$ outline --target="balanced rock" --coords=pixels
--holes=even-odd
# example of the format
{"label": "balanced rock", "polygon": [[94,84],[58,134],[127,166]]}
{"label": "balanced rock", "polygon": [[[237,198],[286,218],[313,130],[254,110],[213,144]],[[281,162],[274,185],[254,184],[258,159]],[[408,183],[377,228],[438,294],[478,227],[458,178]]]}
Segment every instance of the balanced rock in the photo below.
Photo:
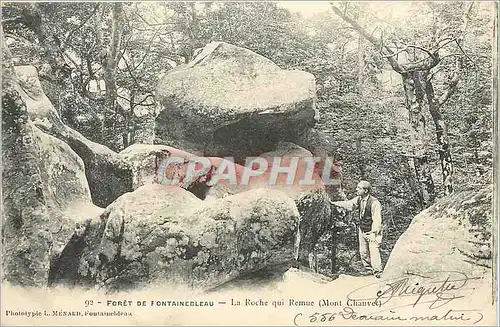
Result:
{"label": "balanced rock", "polygon": [[315,79],[313,75],[302,71],[283,70],[270,60],[247,49],[221,42],[214,42],[207,45],[193,61],[170,71],[161,78],[157,90],[157,98],[161,105],[160,112],[156,120],[156,136],[162,143],[191,151],[201,151],[208,156],[233,156],[237,158],[252,155],[256,155],[272,150],[278,141],[292,141],[315,123]]}

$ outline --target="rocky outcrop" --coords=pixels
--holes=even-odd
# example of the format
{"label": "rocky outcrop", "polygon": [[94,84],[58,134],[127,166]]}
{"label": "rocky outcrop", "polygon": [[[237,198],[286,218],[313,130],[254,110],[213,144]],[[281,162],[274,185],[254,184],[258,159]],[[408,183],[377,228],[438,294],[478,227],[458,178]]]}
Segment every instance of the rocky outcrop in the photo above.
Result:
{"label": "rocky outcrop", "polygon": [[104,208],[122,194],[132,190],[132,172],[128,164],[113,151],[103,145],[90,141],[78,132],[63,124],[55,108],[42,90],[36,69],[31,66],[19,66],[14,69],[18,77],[18,84],[16,88],[26,104],[29,116],[37,128],[67,143],[84,161],[86,175],[91,192],[93,203]]}
{"label": "rocky outcrop", "polygon": [[[234,163],[229,163],[234,168],[235,184],[226,179],[215,181],[214,172],[224,164],[225,159],[214,157],[205,158],[211,163],[211,169],[205,174],[191,183],[186,185],[184,181],[188,164],[186,162],[165,170],[165,174],[171,179],[176,178],[180,182],[175,184],[188,190],[202,200],[213,200],[222,198],[255,189],[263,188],[281,191],[295,201],[300,213],[300,241],[299,261],[304,265],[308,265],[309,255],[324,232],[330,229],[334,220],[332,216],[329,198],[322,180],[322,171],[310,161],[312,154],[305,149],[289,142],[280,142],[274,151],[263,153],[260,157],[267,161],[267,170],[261,175],[250,178],[246,184],[242,182],[242,177],[248,168]],[[159,161],[174,156],[189,159],[195,157],[195,155],[170,147],[162,145],[140,145],[136,144],[119,153],[134,165],[137,176],[144,174],[137,185],[158,182],[158,175],[153,175],[153,171],[158,171]],[[274,182],[272,176],[273,168],[294,166],[295,160],[297,169],[291,170],[292,177],[289,181],[289,175],[285,173],[278,174]],[[303,180],[311,181],[311,184],[301,184]],[[274,162],[275,158],[279,158],[279,162]],[[322,168],[324,162],[319,162]]]}
{"label": "rocky outcrop", "polygon": [[91,203],[90,191],[85,176],[83,162],[64,142],[42,132],[33,125],[29,118],[27,107],[16,88],[17,82],[13,66],[11,66],[8,51],[2,44],[3,51],[2,136],[2,178],[3,210],[5,221],[2,232],[4,278],[11,283],[27,286],[43,286],[47,284],[51,259],[57,258],[58,253],[66,243],[73,232],[76,224],[84,220],[86,216],[98,215],[101,211]]}
{"label": "rocky outcrop", "polygon": [[386,265],[383,277],[401,276],[407,273],[423,275],[425,273],[435,271],[456,271],[471,277],[486,276],[491,273],[492,265],[493,242],[492,225],[492,200],[493,188],[491,186],[478,191],[468,191],[455,194],[441,199],[435,204],[422,212],[415,217],[407,230],[401,235],[394,248]]}
{"label": "rocky outcrop", "polygon": [[82,160],[71,149],[67,144],[60,140],[44,133],[35,127],[33,127],[33,137],[38,150],[37,164],[40,170],[40,175],[42,179],[42,189],[45,195],[45,204],[50,215],[52,239],[52,251],[53,256],[57,256],[62,250],[78,224],[84,223],[86,219],[90,219],[99,215],[103,210],[92,203],[89,187],[85,176],[84,165]]}
{"label": "rocky outcrop", "polygon": [[[332,226],[333,220],[329,198],[323,182],[323,172],[317,167],[323,167],[324,162],[320,162],[316,165],[310,160],[312,156],[311,152],[290,142],[279,142],[275,150],[261,154],[260,157],[267,161],[267,171],[261,175],[252,178],[247,185],[241,185],[241,177],[246,167],[236,165],[237,185],[232,185],[224,180],[213,185],[208,181],[209,186],[205,195],[207,199],[221,198],[232,194],[236,194],[250,189],[263,188],[281,191],[294,200],[298,208],[300,216],[300,250],[297,248],[300,263],[308,267],[309,256],[322,234]],[[272,173],[279,167],[296,167],[296,169],[292,169],[290,174],[282,173],[278,174],[274,180]],[[212,158],[215,167],[219,166]],[[303,183],[306,179],[310,183]]]}
{"label": "rocky outcrop", "polygon": [[[286,142],[280,142],[275,150],[260,155],[268,160],[270,167],[277,165],[272,163],[276,158],[280,158],[280,166],[287,167],[292,166],[295,159],[297,162],[297,167],[293,183],[288,183],[286,174],[280,174],[277,180],[278,184],[270,187],[279,189],[285,191],[295,202],[298,208],[300,215],[300,231],[299,238],[300,242],[298,250],[298,259],[299,263],[305,266],[309,266],[309,256],[314,250],[316,244],[325,231],[329,230],[333,222],[331,208],[323,179],[331,179],[330,175],[324,177],[323,170],[326,157],[321,157],[321,161],[314,163],[307,159],[312,159],[312,153],[304,148],[292,143]],[[303,183],[304,180],[310,180],[308,184]]]}
{"label": "rocky outcrop", "polygon": [[[186,176],[188,169],[189,159],[197,157],[196,155],[179,149],[164,145],[134,144],[119,152],[119,156],[132,168],[132,186],[134,190],[143,185],[155,183],[166,184],[164,179],[179,180],[174,184],[187,189],[199,180],[195,178],[191,181],[187,181]],[[182,160],[182,162],[173,162],[166,165],[167,161],[174,157]],[[171,183],[168,185],[175,185]]]}
{"label": "rocky outcrop", "polygon": [[46,199],[42,187],[42,179],[40,170],[37,164],[38,151],[33,137],[34,128],[29,119],[25,104],[15,89],[16,79],[9,52],[5,45],[2,30],[2,193],[3,217],[4,221],[2,228],[2,256],[3,278],[10,283],[31,286],[41,286],[47,284],[50,250],[52,242],[50,231],[51,227],[50,219],[45,204]]}
{"label": "rocky outcrop", "polygon": [[[290,142],[279,142],[277,148],[273,151],[264,153],[259,157],[267,161],[267,169],[263,174],[250,178],[247,183],[242,182],[242,177],[248,168],[234,163],[229,163],[234,168],[235,184],[226,179],[216,181],[213,175],[216,170],[224,164],[225,159],[214,157],[205,158],[211,162],[211,168],[209,172],[190,185],[176,184],[189,190],[199,198],[205,200],[219,199],[250,190],[262,188],[281,191],[295,201],[300,213],[300,251],[296,249],[299,253],[299,261],[304,265],[308,265],[309,257],[320,237],[332,226],[333,220],[329,198],[323,182],[323,172],[317,167],[323,167],[324,161],[315,164],[310,160],[312,155],[309,151]],[[129,160],[139,163],[140,167],[149,167],[146,172],[158,167],[158,156],[163,154],[179,156],[188,159],[195,156],[190,154],[170,147],[158,145],[135,145],[121,152]],[[187,164],[180,164],[175,173],[168,169],[170,178],[175,177],[182,181],[186,174]],[[277,174],[275,180],[272,176],[277,167],[289,167],[296,166],[289,174],[285,173]],[[332,178],[336,176],[334,172],[326,178]],[[302,183],[305,179],[310,183]],[[148,176],[150,181],[154,176]]]}
{"label": "rocky outcrop", "polygon": [[154,284],[182,285],[200,289],[209,289],[247,273],[269,267],[282,266],[285,271],[292,263],[298,223],[298,213],[294,202],[281,192],[269,190],[254,190],[215,201],[203,201],[180,187],[156,185],[143,185],[133,192],[125,194],[108,207],[98,220],[90,222],[86,233],[74,247],[84,245],[84,250],[72,251],[79,255],[78,272],[66,280],[78,280],[81,284],[93,278],[95,283],[108,290],[142,287]]}
{"label": "rocky outcrop", "polygon": [[[158,182],[157,174],[162,161],[172,156],[172,153],[176,150],[168,146],[160,145],[138,144],[134,144],[119,152],[119,155],[131,166],[133,179],[132,180],[132,188],[136,189],[141,186],[146,184],[150,184]],[[183,153],[183,157],[189,157]]]}
{"label": "rocky outcrop", "polygon": [[[328,197],[315,166],[310,166],[302,159],[311,157],[311,153],[305,149],[284,141],[298,139],[314,124],[314,76],[303,72],[282,70],[269,60],[250,51],[223,43],[214,43],[207,46],[194,61],[169,73],[160,83],[158,95],[163,108],[156,122],[157,136],[170,141],[170,145],[181,145],[182,150],[171,146],[135,144],[119,153],[89,140],[64,124],[42,89],[34,66],[16,67],[19,80],[12,83],[24,106],[26,122],[20,134],[32,138],[31,143],[17,146],[35,147],[23,151],[35,157],[39,188],[35,194],[38,202],[32,206],[39,216],[29,237],[9,244],[10,258],[16,258],[17,248],[37,256],[15,261],[13,268],[36,277],[34,284],[57,284],[93,286],[97,284],[108,289],[120,289],[167,281],[204,289],[211,288],[249,272],[279,266],[288,268],[297,255],[298,225],[300,219],[300,238],[310,251],[318,237],[317,232],[331,222]],[[251,178],[247,186],[240,183],[247,168],[234,163],[237,185],[233,185],[227,180],[214,182],[214,171],[230,162],[223,157],[205,156],[211,166],[206,173],[191,180],[185,175],[189,160],[199,154],[231,155],[237,160],[260,153],[268,163],[268,170],[262,175]],[[297,157],[299,161],[295,177],[289,182],[286,174],[279,174],[275,182],[270,181],[276,156],[280,158],[280,166],[288,166]],[[11,218],[13,226],[5,235],[14,238],[19,232],[16,218]],[[161,164],[170,157],[181,157],[185,161],[166,167]],[[172,185],[161,185],[163,177],[180,179]],[[41,248],[28,248],[33,240],[40,240]],[[312,185],[300,183],[307,176],[316,183]],[[105,213],[91,202],[106,208]]]}
{"label": "rocky outcrop", "polygon": [[[119,152],[120,157],[127,162],[132,169],[133,183],[133,188],[136,189],[143,185],[152,184],[173,185],[181,187],[189,191],[202,200],[214,196],[208,194],[212,188],[219,190],[223,189],[228,191],[224,194],[235,194],[247,190],[249,188],[231,185],[230,189],[226,189],[224,181],[218,186],[209,183],[213,174],[223,162],[224,158],[212,157],[200,157],[192,153],[164,145],[134,144]],[[201,159],[206,161],[206,170],[202,173],[194,173],[189,176],[191,170],[202,170],[202,163],[197,161]],[[235,163],[236,175],[241,177],[244,167]],[[214,198],[222,198],[222,193],[221,195]]]}
{"label": "rocky outcrop", "polygon": [[[311,128],[303,133],[295,142],[298,145],[310,151],[312,155],[316,157],[325,158],[325,160],[318,162],[316,169],[321,172],[325,169],[326,157],[334,163],[329,167],[330,171],[330,177],[335,178],[340,182],[342,176],[340,166],[337,161],[338,160],[337,145],[331,136],[314,128]],[[325,185],[325,189],[332,200],[344,200],[345,196],[339,182],[334,184]]]}
{"label": "rocky outcrop", "polygon": [[160,113],[156,120],[156,135],[160,142],[190,151],[201,151],[208,156],[233,156],[237,158],[252,155],[256,155],[272,150],[279,141],[292,141],[315,123],[315,77],[307,72],[283,70],[268,59],[249,50],[221,42],[214,42],[207,45],[199,55],[188,64],[169,71],[160,81],[157,90],[158,101],[161,105]]}

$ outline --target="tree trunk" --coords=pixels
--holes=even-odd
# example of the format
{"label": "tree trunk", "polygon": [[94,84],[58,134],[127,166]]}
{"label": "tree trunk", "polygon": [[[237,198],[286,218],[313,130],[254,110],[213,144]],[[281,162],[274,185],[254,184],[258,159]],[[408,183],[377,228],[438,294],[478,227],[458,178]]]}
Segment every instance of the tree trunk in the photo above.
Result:
{"label": "tree trunk", "polygon": [[43,56],[47,59],[52,71],[55,74],[54,79],[56,82],[62,79],[61,72],[61,66],[64,64],[60,57],[58,49],[54,43],[54,39],[47,30],[43,22],[42,15],[42,11],[41,11],[38,3],[31,3],[27,9],[23,10],[24,18],[28,27],[34,32],[43,48],[44,52]]}
{"label": "tree trunk", "polygon": [[[357,44],[358,48],[357,55],[357,91],[362,97],[365,93],[365,88],[363,87],[364,81],[364,69],[365,65],[364,54],[365,47],[364,42],[365,38],[360,32],[358,35],[358,40]],[[356,20],[362,19],[363,12],[365,5],[362,1],[356,4],[357,9],[355,12],[354,16]]]}
{"label": "tree trunk", "polygon": [[424,208],[432,203],[436,197],[435,187],[432,178],[429,162],[425,128],[426,124],[425,118],[423,114],[423,104],[425,93],[422,81],[422,72],[418,71],[414,72],[406,73],[401,74],[405,93],[406,106],[409,113],[410,131],[410,141],[412,153],[412,163],[415,170],[416,177],[419,182],[419,197]]}
{"label": "tree trunk", "polygon": [[359,168],[360,179],[363,180],[367,179],[366,168],[366,160],[362,150],[362,137],[363,136],[359,135],[356,138],[355,144],[356,150],[356,155],[358,170]]}
{"label": "tree trunk", "polygon": [[337,273],[337,249],[338,245],[339,229],[335,227],[332,228],[331,242],[330,247],[331,267],[331,273],[332,275]]}
{"label": "tree trunk", "polygon": [[120,117],[119,108],[117,100],[116,70],[121,41],[121,36],[123,27],[122,16],[122,12],[123,4],[119,2],[115,2],[113,5],[111,38],[108,50],[103,64],[105,85],[106,89],[105,102],[105,107],[103,123],[103,142],[112,149],[119,152],[123,147],[122,130],[120,122],[124,121]]}
{"label": "tree trunk", "polygon": [[432,81],[426,81],[426,93],[429,107],[429,111],[433,119],[438,147],[438,151],[441,169],[442,169],[443,186],[445,195],[450,195],[453,191],[453,182],[452,184],[454,168],[452,160],[450,143],[447,131],[447,127],[442,115],[440,105],[438,99],[436,99],[432,82]]}
{"label": "tree trunk", "polygon": [[364,89],[363,85],[364,77],[364,38],[360,33],[358,36],[358,62],[357,83],[358,93],[361,95],[365,94],[363,93]]}

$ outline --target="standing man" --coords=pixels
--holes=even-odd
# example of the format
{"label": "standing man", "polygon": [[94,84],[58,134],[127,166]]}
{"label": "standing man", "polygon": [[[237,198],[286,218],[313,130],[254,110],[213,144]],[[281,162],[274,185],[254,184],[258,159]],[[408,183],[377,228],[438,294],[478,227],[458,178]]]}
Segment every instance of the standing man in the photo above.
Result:
{"label": "standing man", "polygon": [[381,205],[379,201],[370,194],[371,190],[371,184],[366,181],[360,181],[356,188],[357,196],[350,200],[344,201],[337,201],[331,202],[333,205],[344,208],[350,211],[358,209],[358,219],[356,223],[359,243],[359,250],[363,266],[367,269],[371,270],[376,278],[380,278],[382,271],[382,265],[379,248],[382,239],[381,222]]}

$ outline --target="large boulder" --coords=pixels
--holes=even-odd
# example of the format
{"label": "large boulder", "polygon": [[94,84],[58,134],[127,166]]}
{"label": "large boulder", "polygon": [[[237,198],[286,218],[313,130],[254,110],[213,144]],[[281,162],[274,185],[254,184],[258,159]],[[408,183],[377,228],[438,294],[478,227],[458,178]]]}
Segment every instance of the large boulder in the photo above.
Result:
{"label": "large boulder", "polygon": [[[220,198],[233,194],[237,194],[251,189],[262,188],[277,190],[281,191],[294,200],[298,208],[300,216],[300,228],[298,248],[296,249],[299,263],[305,266],[310,266],[310,257],[318,241],[323,234],[330,229],[334,221],[328,195],[326,191],[324,180],[329,179],[335,180],[338,176],[335,170],[327,170],[327,177],[323,173],[326,157],[318,157],[322,159],[314,165],[311,152],[290,142],[279,142],[274,150],[260,155],[267,163],[267,170],[260,176],[252,177],[247,185],[242,185],[241,178],[243,171],[249,168],[241,166],[236,164],[237,185],[232,185],[224,180],[212,185],[208,179],[210,187],[206,189],[205,197],[209,199]],[[280,167],[294,167],[296,164],[296,169],[292,169],[291,174],[279,173],[274,181],[272,177],[274,171]],[[213,158],[214,166],[218,167],[217,163]],[[303,183],[307,180],[311,183]],[[289,179],[290,174],[294,177]]]}
{"label": "large boulder", "polygon": [[2,43],[3,55],[2,110],[2,193],[4,222],[2,232],[3,249],[2,258],[4,270],[3,278],[11,283],[26,286],[47,286],[50,260],[57,255],[72,234],[77,224],[84,220],[86,216],[98,215],[101,211],[91,203],[90,191],[85,176],[82,160],[63,142],[38,130],[29,119],[26,104],[16,89],[18,84],[8,51]]}
{"label": "large boulder", "polygon": [[[162,178],[165,177],[173,179],[176,178],[180,181],[176,185],[186,188],[190,188],[191,184],[197,181],[196,179],[189,183],[185,180],[189,160],[196,157],[196,155],[176,148],[164,145],[160,145],[142,144],[136,143],[119,152],[119,156],[132,168],[132,186],[134,190],[143,185],[155,183],[162,183]],[[184,162],[175,163],[165,166],[165,161],[173,157],[181,158]],[[175,166],[175,171],[172,170]]]}
{"label": "large boulder", "polygon": [[86,175],[91,192],[93,202],[99,206],[104,207],[112,202],[122,194],[132,190],[132,181],[133,177],[131,167],[115,152],[103,145],[90,141],[78,132],[63,124],[55,108],[45,94],[41,86],[36,69],[31,66],[19,66],[15,68],[18,79],[16,88],[26,105],[29,117],[37,127],[46,133],[66,142],[84,161]]}
{"label": "large boulder", "polygon": [[37,162],[38,152],[33,138],[34,128],[29,119],[25,104],[15,89],[16,79],[9,52],[4,43],[3,30],[2,31],[2,196],[2,212],[3,216],[2,233],[2,276],[4,280],[14,284],[29,286],[42,286],[47,284],[50,256],[50,250],[52,242],[51,233],[51,224],[45,203],[45,195],[42,188],[42,178]]}
{"label": "large boulder", "polygon": [[[312,161],[307,162],[313,155],[310,151],[293,143],[287,142],[280,142],[275,150],[261,155],[269,161],[269,167],[276,166],[272,164],[275,158],[280,158],[280,166],[285,167],[291,166],[294,159],[298,161],[295,177],[292,184],[287,183],[287,175],[283,174],[279,176],[277,185],[271,186],[285,191],[296,202],[300,215],[300,223],[298,249],[298,255],[297,259],[300,264],[308,267],[312,266],[311,261],[311,256],[317,243],[322,235],[331,228],[333,222],[330,202],[325,186],[326,179],[336,179],[336,175],[330,176],[329,169],[326,176],[323,172],[325,165],[326,156],[318,156],[319,162],[312,166]],[[306,180],[308,175],[312,176],[309,179],[315,183],[311,185],[302,185],[301,181]]]}
{"label": "large boulder", "polygon": [[[37,219],[37,215],[33,215],[33,221],[29,215],[23,218],[26,222],[19,221],[19,229],[11,230],[7,224],[4,233],[4,241],[15,245],[15,250],[36,253],[42,249],[45,253],[27,261],[21,260],[11,252],[5,255],[9,263],[9,267],[21,273],[21,267],[27,265],[39,268],[44,277],[39,281],[39,285],[45,285],[50,282],[49,265],[56,264],[62,251],[76,229],[88,219],[99,216],[104,210],[92,204],[89,187],[86,179],[82,160],[75,154],[67,144],[58,139],[44,133],[30,123],[25,138],[31,138],[37,155],[32,159],[40,178],[38,186],[39,197],[43,200],[44,211],[47,217],[41,221]],[[3,186],[3,192],[17,197],[17,191],[26,191],[25,186],[18,188],[23,179],[17,171],[11,164],[6,164],[11,160],[15,160],[6,149],[4,159],[4,173],[8,174],[9,178],[19,178],[12,183],[6,182]],[[40,238],[43,234],[45,242],[39,241],[40,249],[31,238],[25,239],[28,230],[34,229]],[[19,201],[19,205],[29,206],[32,201],[27,200],[25,205],[22,201],[30,197],[29,191],[27,195],[19,194],[15,201]],[[22,281],[14,280],[12,282],[27,286],[32,284],[26,280],[29,275]],[[22,174],[32,174],[32,172],[26,172]],[[21,156],[18,152],[14,156]],[[44,248],[43,243],[49,245]]]}
{"label": "large boulder", "polygon": [[315,79],[313,75],[302,71],[291,71],[282,69],[268,59],[249,50],[221,42],[214,42],[207,45],[193,61],[170,71],[161,78],[157,90],[158,101],[161,105],[160,112],[156,120],[156,136],[159,142],[191,151],[201,151],[208,156],[228,156],[241,157],[249,155],[256,155],[272,150],[278,141],[292,141],[315,123]]}
{"label": "large boulder", "polygon": [[33,137],[38,150],[37,164],[40,170],[40,175],[42,179],[42,189],[45,195],[45,204],[48,210],[50,216],[50,220],[53,225],[51,229],[53,241],[52,246],[52,251],[54,257],[60,253],[77,226],[84,223],[88,219],[98,216],[103,212],[102,208],[95,206],[92,202],[89,186],[86,179],[83,161],[67,144],[60,140],[44,133],[37,128],[33,127],[34,132]]}
{"label": "large boulder", "polygon": [[[87,220],[80,230],[74,234],[64,249],[60,259],[51,269],[51,280],[53,285],[80,286],[92,288],[106,277],[100,276],[103,265],[109,256],[117,257],[114,266],[120,259],[122,254],[129,259],[128,251],[132,251],[129,246],[139,246],[135,241],[142,242],[153,229],[158,222],[168,218],[177,219],[178,213],[186,208],[196,208],[204,203],[190,193],[177,186],[165,186],[151,183],[141,186],[133,192],[127,193],[120,197],[107,208],[100,217]],[[114,288],[125,287],[119,284],[128,279],[128,272],[132,272],[131,279],[135,284],[139,282],[138,271],[131,268],[127,272],[123,272],[114,284]],[[124,228],[114,218],[127,219],[121,222]],[[120,250],[122,246],[120,242],[123,242],[124,251]],[[116,239],[111,238],[114,234],[118,235]],[[119,238],[125,234],[127,238]],[[105,273],[109,275],[109,271],[105,269]]]}
{"label": "large boulder", "polygon": [[294,202],[282,192],[261,189],[250,191],[215,201],[203,201],[179,187],[153,184],[140,187],[133,192],[125,194],[108,207],[101,217],[90,226],[87,238],[79,243],[88,249],[76,251],[80,255],[77,279],[94,278],[95,283],[108,290],[114,290],[150,286],[154,284],[186,286],[206,290],[215,287],[244,274],[268,267],[280,267],[285,270],[292,264],[298,224],[298,213]]}
{"label": "large boulder", "polygon": [[492,198],[493,190],[491,186],[478,191],[467,191],[459,193],[440,199],[437,203],[415,216],[407,230],[401,235],[394,248],[386,265],[384,277],[402,276],[408,272],[423,275],[428,272],[437,271],[454,271],[462,273],[470,277],[486,276],[491,275],[493,250],[492,215]]}
{"label": "large boulder", "polygon": [[50,269],[47,284],[52,284],[55,277],[52,273],[53,267],[61,264],[61,257],[63,251],[74,236],[88,221],[97,217],[105,210],[92,203],[89,186],[86,179],[83,161],[66,143],[33,127],[35,142],[39,151],[38,164],[43,182],[43,189],[45,196],[45,203],[50,217],[52,242],[50,253]]}

